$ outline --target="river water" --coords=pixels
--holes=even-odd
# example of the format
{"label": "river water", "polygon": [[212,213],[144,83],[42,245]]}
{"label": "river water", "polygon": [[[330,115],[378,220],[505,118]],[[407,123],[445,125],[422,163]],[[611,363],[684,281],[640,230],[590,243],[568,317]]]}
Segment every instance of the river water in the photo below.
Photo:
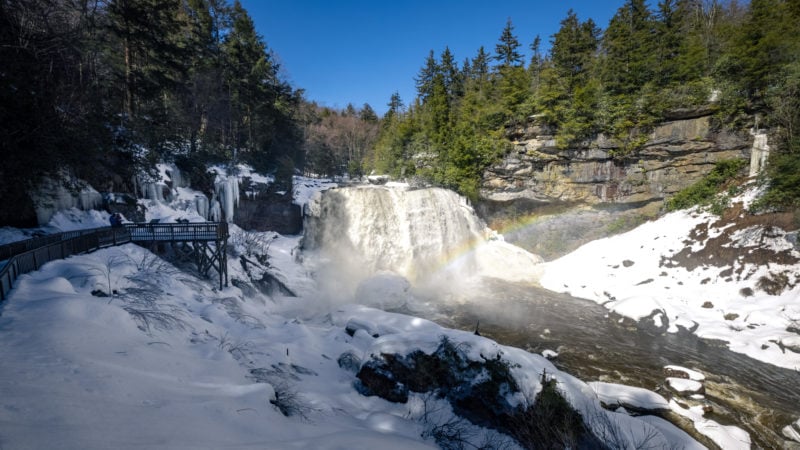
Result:
{"label": "river water", "polygon": [[[714,409],[707,417],[722,424],[739,426],[750,433],[754,445],[763,448],[782,448],[786,443],[780,432],[781,428],[795,420],[800,410],[800,373],[761,362],[728,350],[724,343],[700,339],[686,331],[674,334],[612,314],[596,303],[526,285],[493,280],[480,289],[467,294],[454,295],[445,302],[431,301],[425,305],[434,309],[432,317],[442,325],[473,331],[477,325],[481,334],[503,344],[518,347],[536,353],[549,349],[560,353],[553,362],[558,367],[586,381],[598,380],[642,387],[665,394],[663,366],[673,364],[698,370],[706,375],[706,400]],[[422,312],[412,305],[406,312],[413,314]],[[676,421],[677,415],[669,415],[668,419]]]}
{"label": "river water", "polygon": [[[480,333],[501,343],[538,353],[546,349],[556,350],[560,356],[553,362],[560,368],[586,381],[600,380],[657,390],[664,384],[664,365],[678,365],[698,370],[706,375],[706,400],[714,409],[707,417],[724,425],[736,425],[749,432],[756,447],[781,449],[786,444],[780,430],[800,416],[800,373],[763,363],[727,350],[724,343],[699,339],[685,330],[675,334],[648,325],[649,321],[636,322],[613,315],[596,303],[510,281],[488,281],[476,287],[454,291],[449,285],[460,285],[465,280],[498,276],[480,272],[488,266],[500,266],[504,276],[516,269],[518,274],[535,271],[533,259],[520,256],[517,247],[496,245],[491,264],[484,264],[488,255],[462,251],[485,239],[486,231],[470,206],[454,193],[440,189],[402,189],[353,187],[328,191],[309,204],[305,227],[306,250],[318,251],[329,261],[335,261],[331,268],[338,290],[351,292],[360,281],[379,270],[389,270],[414,282],[461,261],[453,272],[440,279],[445,288],[429,293],[415,292],[421,300],[412,302],[398,311],[432,319],[445,326],[473,330],[479,322]],[[681,421],[673,414],[667,418],[675,422]]]}

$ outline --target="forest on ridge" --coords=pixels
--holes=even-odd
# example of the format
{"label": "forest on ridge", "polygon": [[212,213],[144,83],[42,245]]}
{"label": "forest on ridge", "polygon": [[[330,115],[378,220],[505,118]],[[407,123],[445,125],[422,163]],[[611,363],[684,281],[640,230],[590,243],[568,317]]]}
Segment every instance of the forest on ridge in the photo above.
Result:
{"label": "forest on ridge", "polygon": [[[438,184],[476,199],[483,170],[509,150],[509,129],[532,120],[551,130],[560,148],[576,147],[601,133],[620,143],[614,158],[633,158],[654,125],[684,111],[711,108],[715,127],[742,130],[755,126],[770,130],[773,153],[769,166],[770,186],[765,203],[786,208],[800,203],[800,140],[800,2],[792,0],[661,0],[652,6],[643,0],[626,0],[605,28],[570,11],[553,36],[519,35],[511,18],[499,31],[498,42],[477,49],[473,56],[454,55],[448,47],[422,56],[413,100],[390,95],[387,114],[380,118],[369,104],[340,110],[319,106],[286,80],[279,62],[241,3],[222,0],[0,0],[0,144],[5,161],[0,167],[0,198],[20,205],[20,211],[0,218],[3,224],[30,225],[32,205],[30,195],[44,175],[83,180],[103,191],[132,192],[134,175],[152,172],[157,161],[175,161],[202,191],[212,189],[207,164],[244,162],[284,178],[299,170],[308,174],[356,176],[374,171]],[[549,39],[549,51],[543,52],[543,39]]]}
{"label": "forest on ridge", "polygon": [[560,30],[550,38],[550,51],[543,55],[541,36],[531,38],[526,59],[523,46],[510,18],[491,52],[483,47],[460,63],[447,47],[438,56],[431,50],[415,78],[418,95],[406,109],[399,98],[393,96],[370,167],[400,176],[420,176],[475,198],[483,170],[509,149],[508,128],[532,119],[552,131],[559,148],[576,147],[602,133],[620,144],[613,154],[616,159],[634,158],[653,126],[687,111],[709,109],[714,112],[714,127],[741,131],[755,126],[772,130],[770,146],[776,150],[769,165],[773,183],[766,204],[798,205],[800,178],[800,143],[797,131],[800,120],[800,2],[777,0],[730,1],[660,0],[653,11],[644,0],[629,0],[618,10],[604,30],[591,19],[582,20],[572,11],[560,22]]}

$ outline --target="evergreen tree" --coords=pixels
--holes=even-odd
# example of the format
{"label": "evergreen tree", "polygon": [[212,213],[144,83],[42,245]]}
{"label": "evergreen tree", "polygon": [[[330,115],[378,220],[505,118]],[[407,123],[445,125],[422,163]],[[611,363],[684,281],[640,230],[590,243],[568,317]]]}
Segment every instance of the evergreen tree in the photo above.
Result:
{"label": "evergreen tree", "polygon": [[179,0],[110,0],[107,9],[111,29],[121,42],[121,51],[124,80],[123,110],[130,118],[140,112],[145,115],[164,114],[162,98],[170,93],[176,85],[185,79],[187,55],[181,41],[180,32],[182,28],[178,16],[182,6]]}
{"label": "evergreen tree", "polygon": [[260,35],[256,32],[254,23],[246,11],[237,0],[233,6],[231,13],[232,26],[223,43],[226,62],[225,81],[231,94],[229,99],[230,119],[228,130],[228,144],[235,151],[244,150],[244,159],[260,168],[275,161],[279,153],[290,151],[295,136],[293,122],[289,113],[295,100],[291,93],[291,88],[281,81],[278,76],[279,67],[274,61]]}
{"label": "evergreen tree", "polygon": [[469,58],[465,58],[462,63],[461,74],[460,74],[462,82],[465,83],[472,78],[472,68],[471,63]]}
{"label": "evergreen tree", "polygon": [[366,122],[371,123],[378,123],[379,119],[373,108],[367,103],[364,103],[359,114],[360,119]]}
{"label": "evergreen tree", "polygon": [[797,54],[798,41],[797,36],[798,27],[795,14],[797,7],[792,8],[792,2],[783,0],[751,0],[749,11],[734,44],[733,53],[736,63],[729,75],[735,78],[740,78],[743,86],[752,94],[760,97],[764,95],[768,87],[777,83],[782,74],[781,68],[792,60]]}
{"label": "evergreen tree", "polygon": [[422,100],[423,104],[432,95],[433,87],[433,81],[435,76],[440,70],[439,65],[436,60],[433,49],[430,51],[424,65],[420,70],[415,80],[418,97]]}
{"label": "evergreen tree", "polygon": [[656,64],[656,49],[654,19],[644,0],[627,0],[625,4],[619,8],[611,20],[603,38],[603,48],[605,56],[603,72],[603,79],[606,89],[613,94],[631,94],[636,92],[648,82],[653,81]]}
{"label": "evergreen tree", "polygon": [[227,91],[224,87],[223,72],[224,63],[221,48],[221,35],[227,32],[228,6],[218,0],[188,0],[185,5],[187,29],[185,46],[193,52],[189,65],[188,78],[185,84],[179,86],[178,98],[182,100],[183,115],[182,120],[189,138],[191,152],[195,158],[198,151],[208,154],[213,154],[222,141],[228,120],[227,113]]}
{"label": "evergreen tree", "polygon": [[581,23],[573,10],[569,10],[566,18],[561,21],[561,26],[558,32],[554,34],[551,43],[550,59],[556,76],[563,81],[559,82],[564,86],[567,95],[571,95],[578,86],[586,82],[591,74],[598,46],[600,32],[591,19]]}
{"label": "evergreen tree", "polygon": [[441,54],[439,69],[443,74],[445,88],[448,94],[449,101],[452,102],[463,95],[463,81],[462,76],[451,52],[448,46]]}
{"label": "evergreen tree", "polygon": [[391,96],[388,105],[387,103],[388,109],[384,116],[384,123],[390,122],[395,118],[399,117],[403,112],[404,104],[398,92],[394,92]]}
{"label": "evergreen tree", "polygon": [[581,23],[574,11],[570,10],[562,21],[559,31],[552,37],[549,64],[544,66],[540,74],[540,86],[537,97],[538,109],[550,124],[558,127],[557,143],[561,146],[567,146],[576,141],[587,137],[598,129],[596,115],[598,111],[599,84],[593,75],[600,32],[591,19]]}
{"label": "evergreen tree", "polygon": [[677,8],[677,0],[660,0],[657,6],[657,19],[656,30],[658,38],[657,41],[657,52],[656,81],[659,86],[664,86],[675,77],[678,71],[678,64],[677,60],[682,50],[684,37],[687,29],[683,22],[684,17],[680,15],[682,11]]}
{"label": "evergreen tree", "polygon": [[498,62],[500,67],[517,67],[522,65],[523,61],[522,56],[519,52],[519,48],[521,45],[518,39],[513,33],[514,28],[511,19],[508,17],[506,25],[502,32],[498,43],[496,44],[494,60]]}
{"label": "evergreen tree", "polygon": [[480,81],[481,82],[488,80],[489,74],[489,56],[482,45],[478,50],[477,55],[471,60],[471,72],[470,70],[471,79]]}

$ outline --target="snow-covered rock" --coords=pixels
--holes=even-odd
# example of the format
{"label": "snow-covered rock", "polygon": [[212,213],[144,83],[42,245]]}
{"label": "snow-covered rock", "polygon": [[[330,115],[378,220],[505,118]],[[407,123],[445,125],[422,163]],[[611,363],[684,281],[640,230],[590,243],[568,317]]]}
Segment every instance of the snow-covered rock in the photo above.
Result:
{"label": "snow-covered rock", "polygon": [[589,385],[597,395],[599,400],[605,405],[612,408],[622,407],[628,410],[632,410],[642,412],[654,412],[667,411],[670,409],[669,402],[663,397],[656,393],[646,389],[618,384],[602,382],[590,382]]}
{"label": "snow-covered rock", "polygon": [[668,377],[666,380],[667,387],[681,395],[701,394],[704,393],[704,387],[702,383],[698,381],[688,379]]}

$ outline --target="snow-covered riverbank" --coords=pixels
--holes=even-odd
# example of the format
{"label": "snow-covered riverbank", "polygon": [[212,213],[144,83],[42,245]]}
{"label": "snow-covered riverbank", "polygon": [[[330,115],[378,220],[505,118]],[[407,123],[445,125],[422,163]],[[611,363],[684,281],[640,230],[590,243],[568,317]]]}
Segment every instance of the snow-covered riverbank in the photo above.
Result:
{"label": "snow-covered riverbank", "polygon": [[678,332],[681,328],[692,331],[700,337],[725,341],[731,350],[746,354],[755,359],[790,369],[800,369],[800,251],[797,246],[797,234],[791,235],[776,227],[716,216],[696,210],[672,212],[657,220],[646,223],[627,233],[591,242],[572,253],[545,265],[540,285],[548,289],[595,301],[622,315],[637,320],[646,318],[669,332]]}

